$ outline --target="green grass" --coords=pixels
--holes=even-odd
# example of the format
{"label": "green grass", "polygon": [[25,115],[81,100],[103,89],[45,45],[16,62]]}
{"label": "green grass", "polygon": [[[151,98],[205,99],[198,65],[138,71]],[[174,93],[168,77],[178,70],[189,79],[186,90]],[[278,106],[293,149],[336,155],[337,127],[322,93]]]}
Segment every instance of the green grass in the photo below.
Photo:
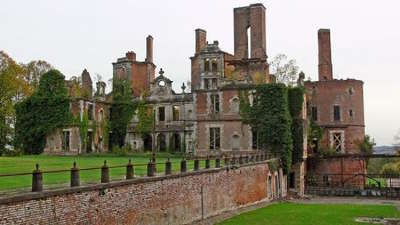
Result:
{"label": "green grass", "polygon": [[355,225],[368,224],[366,223],[356,223],[353,218],[360,217],[400,217],[400,214],[394,206],[386,205],[361,205],[339,204],[306,204],[284,203],[279,204],[275,204],[249,212],[238,215],[219,224],[220,225],[267,225]]}
{"label": "green grass", "polygon": [[[107,165],[111,166],[126,165],[131,157],[133,164],[146,164],[149,162],[150,154],[137,154],[139,155],[125,156],[103,155],[62,156],[53,156],[39,155],[31,156],[9,157],[0,157],[0,174],[21,173],[31,173],[34,169],[37,162],[40,166],[40,170],[44,171],[55,170],[70,169],[72,166],[74,161],[76,161],[79,168],[100,167],[103,165],[104,160],[107,160]],[[31,188],[31,175],[22,175],[24,176],[4,177],[0,177],[0,192],[7,192],[13,189]],[[43,174],[43,183],[45,187],[50,187],[62,185],[68,185],[70,181],[70,172],[69,172]],[[88,183],[99,183],[100,179],[100,169],[98,170],[81,170],[80,172],[81,184]],[[110,176],[111,180],[120,180],[125,178],[126,168],[110,168]],[[157,163],[163,162],[163,164],[157,166],[157,173],[162,173],[165,169],[165,162],[167,158],[166,154],[157,156]],[[147,166],[135,166],[134,169],[135,176],[143,176],[147,174]],[[179,171],[181,158],[171,158],[173,172],[174,171]],[[188,170],[193,169],[193,161],[187,161],[187,166]],[[200,168],[204,168],[204,161],[200,161]],[[215,164],[211,160],[211,165],[213,168]]]}

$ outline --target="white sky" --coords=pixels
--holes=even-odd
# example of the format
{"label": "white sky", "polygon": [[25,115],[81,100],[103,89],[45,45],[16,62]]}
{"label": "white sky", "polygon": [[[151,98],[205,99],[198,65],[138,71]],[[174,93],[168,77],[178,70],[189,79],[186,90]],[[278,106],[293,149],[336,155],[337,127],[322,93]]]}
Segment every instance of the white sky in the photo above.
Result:
{"label": "white sky", "polygon": [[[0,8],[0,49],[5,51],[20,63],[36,59],[46,60],[67,76],[79,75],[84,68],[88,69],[94,79],[95,73],[102,74],[104,81],[112,77],[112,62],[129,50],[136,51],[138,61],[145,59],[145,38],[150,33],[154,38],[154,61],[158,68],[163,68],[166,76],[174,80],[174,86],[178,91],[182,82],[190,79],[190,57],[194,52],[194,29],[199,28],[207,29],[208,41],[219,40],[221,49],[233,53],[233,7],[250,5],[256,1],[219,1],[213,0],[191,1],[126,1],[120,0],[106,1],[98,0],[89,1],[67,0],[63,1],[45,0],[26,1],[14,0],[2,0]],[[400,76],[398,67],[400,58],[400,1],[396,0],[373,1],[369,0],[340,0],[332,1],[310,0],[272,0],[270,1],[259,1],[267,7],[267,53],[271,59],[278,53],[283,53],[295,59],[307,76],[317,80],[317,29],[322,28],[331,28],[333,70],[336,78],[355,78],[365,81],[364,90],[366,133],[372,135],[379,145],[392,144],[394,135],[400,127]]]}

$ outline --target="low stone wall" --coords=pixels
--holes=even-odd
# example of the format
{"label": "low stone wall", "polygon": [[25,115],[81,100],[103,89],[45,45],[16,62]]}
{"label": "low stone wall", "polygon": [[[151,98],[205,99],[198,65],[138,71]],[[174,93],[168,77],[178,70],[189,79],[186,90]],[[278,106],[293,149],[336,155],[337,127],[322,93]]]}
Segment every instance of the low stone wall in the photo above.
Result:
{"label": "low stone wall", "polygon": [[363,189],[348,187],[341,188],[325,187],[306,187],[306,194],[310,195],[329,196],[350,196],[373,197],[382,197],[387,198],[396,199],[400,198],[400,188],[391,188],[369,189]]}
{"label": "low stone wall", "polygon": [[268,163],[264,161],[237,167],[229,167],[176,174],[167,176],[151,177],[86,186],[19,195],[0,199],[0,224],[102,224],[186,224],[261,201],[266,201],[281,197],[286,196],[286,177],[282,175],[282,171],[276,172],[269,172]]}

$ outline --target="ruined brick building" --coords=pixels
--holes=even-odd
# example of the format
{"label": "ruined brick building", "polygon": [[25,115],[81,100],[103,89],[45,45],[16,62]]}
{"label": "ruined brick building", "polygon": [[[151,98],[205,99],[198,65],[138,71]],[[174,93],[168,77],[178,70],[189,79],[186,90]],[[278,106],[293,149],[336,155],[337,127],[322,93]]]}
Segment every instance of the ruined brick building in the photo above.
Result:
{"label": "ruined brick building", "polygon": [[[243,123],[239,114],[239,104],[238,89],[245,89],[249,91],[249,101],[252,102],[252,88],[255,84],[275,82],[274,77],[269,71],[266,41],[266,8],[261,4],[254,4],[234,9],[234,55],[220,49],[218,41],[208,42],[206,30],[195,29],[195,51],[191,58],[191,80],[190,89],[182,84],[182,92],[176,93],[172,88],[172,82],[161,68],[156,77],[156,66],[153,60],[153,36],[146,37],[146,57],[144,61],[137,60],[134,52],[130,51],[113,63],[113,79],[128,79],[135,101],[144,100],[154,113],[155,124],[151,133],[144,136],[137,134],[138,119],[135,114],[128,127],[125,143],[129,144],[137,151],[149,150],[183,152],[199,155],[209,155],[229,153],[245,153],[257,150],[257,135],[249,125]],[[340,153],[359,153],[358,142],[364,138],[363,85],[362,81],[352,79],[342,80],[333,79],[330,38],[330,31],[322,28],[318,33],[319,55],[319,81],[306,81],[308,113],[313,121],[324,130],[320,149],[331,149]],[[101,129],[89,130],[87,147],[81,146],[78,126],[74,125],[47,137],[46,153],[72,153],[76,154],[94,151],[107,151],[108,145],[105,141]],[[110,101],[106,99],[104,92],[105,84],[99,82],[96,96],[88,95],[75,98],[71,105],[72,112],[82,118],[83,112],[88,112],[92,124],[108,119]],[[348,170],[362,172],[366,168],[363,160],[332,160],[307,166],[310,172],[329,173],[343,172],[343,162]],[[293,171],[289,178],[297,182],[290,182],[291,187],[303,186],[307,153],[307,133],[304,137],[304,160],[293,167]],[[82,74],[82,87],[92,93],[92,84],[90,76],[86,70]],[[304,103],[303,120],[307,120],[307,108]],[[72,88],[70,94],[74,96]]]}
{"label": "ruined brick building", "polygon": [[[305,86],[308,92],[308,107],[310,119],[323,129],[322,138],[321,142],[316,144],[320,144],[316,150],[308,152],[311,155],[321,153],[316,151],[329,151],[348,155],[360,153],[359,144],[364,138],[365,134],[363,92],[363,81],[354,79],[334,79],[332,66],[330,33],[330,29],[320,29],[318,32],[318,46],[319,52],[318,56],[319,60],[318,69],[319,72],[318,81],[310,82],[305,82]],[[309,163],[307,172],[311,173],[340,175],[339,174],[365,173],[366,169],[364,158],[342,157],[340,158],[332,158],[313,163]],[[349,176],[340,176],[341,181],[328,181],[326,177],[326,182],[342,182]],[[359,179],[355,179],[354,182],[365,183]]]}
{"label": "ruined brick building", "polygon": [[[74,120],[70,125],[54,132],[46,137],[46,144],[44,150],[45,154],[63,154],[61,155],[78,154],[96,152],[105,152],[109,150],[108,135],[104,133],[109,131],[105,129],[104,123],[108,123],[109,117],[110,101],[109,97],[105,94],[106,83],[101,81],[96,82],[96,92],[93,91],[93,83],[89,73],[85,68],[80,77],[73,77],[65,83],[68,89],[68,93],[71,100],[70,107]],[[84,117],[87,118],[87,132],[81,134],[78,121],[82,122]],[[81,140],[84,139],[84,144]],[[84,134],[85,138],[82,138]]]}

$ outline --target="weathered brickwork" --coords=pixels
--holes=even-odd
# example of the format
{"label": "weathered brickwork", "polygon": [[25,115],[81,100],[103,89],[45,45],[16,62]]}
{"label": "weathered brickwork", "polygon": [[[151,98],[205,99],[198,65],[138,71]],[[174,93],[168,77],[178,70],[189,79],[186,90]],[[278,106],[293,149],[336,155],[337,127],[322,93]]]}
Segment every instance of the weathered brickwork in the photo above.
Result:
{"label": "weathered brickwork", "polygon": [[251,165],[243,166],[236,169],[219,169],[182,174],[166,177],[144,178],[116,183],[104,184],[91,187],[83,187],[67,191],[50,191],[30,197],[26,196],[8,203],[6,198],[0,199],[0,225],[17,224],[153,224],[186,224],[240,207],[260,201],[267,201],[286,196],[286,177],[280,172],[270,172],[267,163],[262,162]]}
{"label": "weathered brickwork", "polygon": [[[304,85],[308,93],[308,97],[307,101],[310,119],[323,129],[323,133],[319,148],[319,151],[326,151],[330,150],[340,154],[360,154],[359,143],[364,139],[365,133],[364,113],[363,92],[363,81],[359,80],[351,79],[342,80],[334,79],[332,69],[330,34],[330,29],[320,29],[318,33],[319,57],[319,80],[314,82],[308,81]],[[327,160],[308,167],[307,173],[326,174],[349,174],[366,173],[366,166],[364,159],[355,160],[350,158],[343,161],[333,160]],[[363,186],[363,180],[355,180],[354,185],[359,186]],[[317,154],[322,152],[314,152],[310,151],[311,154]]]}

